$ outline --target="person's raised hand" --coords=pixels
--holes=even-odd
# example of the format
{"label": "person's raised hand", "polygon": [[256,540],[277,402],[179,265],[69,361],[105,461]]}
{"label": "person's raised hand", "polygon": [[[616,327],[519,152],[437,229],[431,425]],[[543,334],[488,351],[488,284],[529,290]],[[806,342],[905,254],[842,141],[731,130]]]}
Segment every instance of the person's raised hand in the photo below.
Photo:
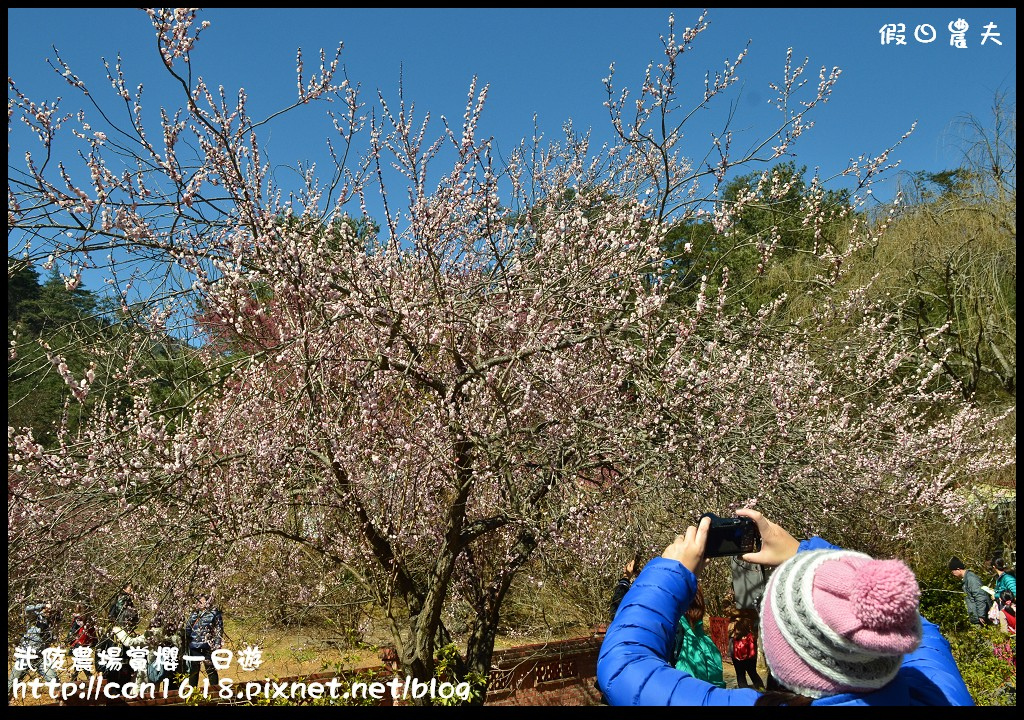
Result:
{"label": "person's raised hand", "polygon": [[636,568],[636,562],[635,558],[629,561],[623,568],[623,576],[632,579],[638,574]]}
{"label": "person's raised hand", "polygon": [[705,563],[704,552],[707,536],[711,521],[709,517],[703,517],[697,526],[689,526],[683,535],[677,535],[675,541],[666,548],[662,556],[664,558],[677,560],[699,577]]}
{"label": "person's raised hand", "polygon": [[778,566],[796,554],[799,546],[799,541],[779,525],[768,520],[759,511],[748,508],[743,508],[736,511],[736,515],[749,518],[755,523],[761,536],[762,544],[759,552],[742,554],[741,559],[746,562],[769,566]]}

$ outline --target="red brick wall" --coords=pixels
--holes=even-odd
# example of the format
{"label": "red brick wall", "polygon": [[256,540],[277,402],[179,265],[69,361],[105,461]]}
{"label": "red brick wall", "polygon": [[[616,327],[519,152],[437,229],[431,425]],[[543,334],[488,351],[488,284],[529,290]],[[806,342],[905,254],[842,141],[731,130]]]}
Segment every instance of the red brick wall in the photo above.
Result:
{"label": "red brick wall", "polygon": [[557,706],[562,705],[601,705],[601,695],[596,685],[596,661],[604,635],[604,626],[598,626],[590,636],[554,642],[524,646],[494,652],[485,705]]}

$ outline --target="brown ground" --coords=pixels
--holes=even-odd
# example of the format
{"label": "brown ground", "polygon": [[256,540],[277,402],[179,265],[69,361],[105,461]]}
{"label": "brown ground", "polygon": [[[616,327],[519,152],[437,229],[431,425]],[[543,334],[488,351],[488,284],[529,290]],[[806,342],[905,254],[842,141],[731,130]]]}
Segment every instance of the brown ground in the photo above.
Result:
{"label": "brown ground", "polygon": [[[267,678],[278,679],[300,677],[327,672],[334,674],[359,668],[379,666],[381,662],[380,648],[371,645],[355,648],[342,648],[323,633],[315,630],[288,629],[278,630],[259,629],[254,631],[235,626],[226,617],[225,622],[226,646],[237,654],[229,669],[220,672],[221,677],[228,677],[237,684],[252,680],[262,681]],[[262,658],[259,667],[247,672],[238,666],[238,651],[247,646],[258,647]],[[500,636],[496,642],[496,650],[559,639],[564,637],[552,637],[537,638],[518,636],[513,638]],[[49,705],[54,702],[48,697],[38,699],[30,698],[9,701],[10,705]],[[564,638],[583,636],[589,633],[586,627],[573,634],[570,630]],[[69,674],[65,671],[59,674],[63,681]],[[205,669],[200,676],[200,684],[206,676]],[[33,673],[24,679],[29,680],[37,676]],[[14,654],[9,652],[9,660]]]}

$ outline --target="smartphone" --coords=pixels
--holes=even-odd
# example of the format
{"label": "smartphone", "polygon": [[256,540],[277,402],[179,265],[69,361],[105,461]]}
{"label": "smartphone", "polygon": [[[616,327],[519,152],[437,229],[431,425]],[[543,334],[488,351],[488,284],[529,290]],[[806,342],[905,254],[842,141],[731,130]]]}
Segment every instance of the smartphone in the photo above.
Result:
{"label": "smartphone", "polygon": [[736,556],[759,551],[761,547],[761,537],[756,525],[753,521],[745,517],[721,518],[712,513],[704,513],[700,518],[707,517],[711,518],[711,525],[709,529],[704,554],[704,558],[731,556]]}

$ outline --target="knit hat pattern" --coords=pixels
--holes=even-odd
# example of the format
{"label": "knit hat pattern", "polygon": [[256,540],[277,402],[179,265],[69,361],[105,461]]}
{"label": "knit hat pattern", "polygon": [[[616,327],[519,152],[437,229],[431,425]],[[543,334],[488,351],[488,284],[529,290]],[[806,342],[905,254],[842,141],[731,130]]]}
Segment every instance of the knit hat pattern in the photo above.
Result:
{"label": "knit hat pattern", "polygon": [[902,663],[903,655],[916,649],[921,640],[922,629],[918,608],[920,590],[912,571],[900,560],[876,560],[864,554],[845,550],[802,551],[778,567],[769,579],[761,616],[761,635],[767,663],[774,677],[792,691],[814,698],[846,692],[872,691],[881,688],[894,678]]}

